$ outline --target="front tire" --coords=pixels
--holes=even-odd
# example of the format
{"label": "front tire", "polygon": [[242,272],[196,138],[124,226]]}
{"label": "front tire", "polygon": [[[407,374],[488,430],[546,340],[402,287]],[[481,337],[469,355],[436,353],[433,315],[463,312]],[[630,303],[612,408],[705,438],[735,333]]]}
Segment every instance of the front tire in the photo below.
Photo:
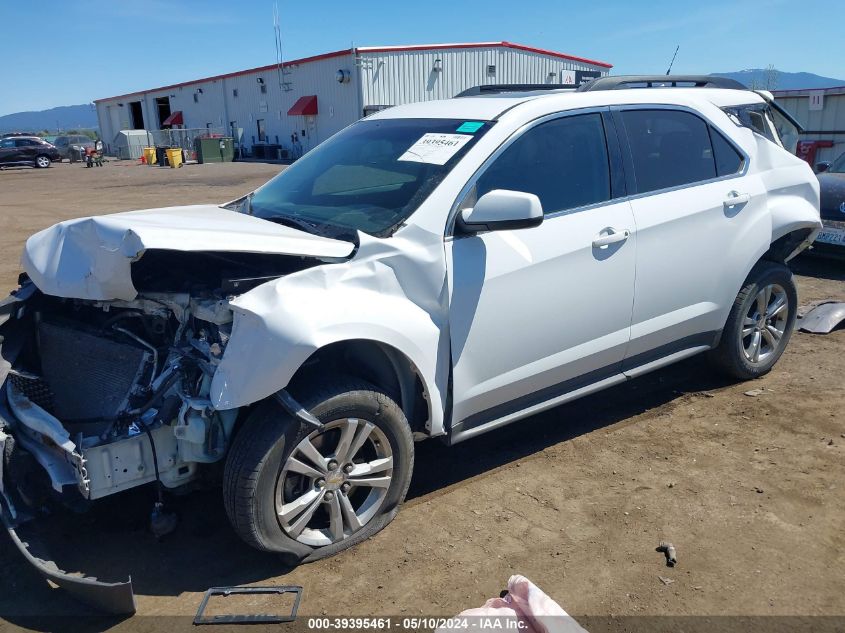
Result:
{"label": "front tire", "polygon": [[710,354],[711,361],[721,371],[732,377],[744,380],[754,379],[768,373],[784,352],[793,331],[797,314],[797,292],[791,271],[784,265],[775,262],[763,261],[754,266],[736,298],[722,334],[719,345]]}
{"label": "front tire", "polygon": [[51,165],[51,159],[47,156],[41,155],[36,157],[35,162],[35,166],[38,168],[49,168]]}
{"label": "front tire", "polygon": [[241,538],[257,549],[285,554],[297,562],[315,560],[335,554],[376,534],[393,519],[407,492],[413,466],[413,438],[403,411],[388,395],[372,385],[353,378],[344,378],[297,395],[300,403],[324,425],[319,429],[292,417],[272,398],[264,402],[245,420],[232,445],[224,470],[224,501],[230,521]]}

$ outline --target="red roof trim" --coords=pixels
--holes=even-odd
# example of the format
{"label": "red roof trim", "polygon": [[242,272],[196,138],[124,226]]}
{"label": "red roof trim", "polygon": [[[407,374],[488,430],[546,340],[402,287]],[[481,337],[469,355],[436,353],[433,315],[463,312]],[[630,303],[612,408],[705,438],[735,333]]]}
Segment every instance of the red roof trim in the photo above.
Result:
{"label": "red roof trim", "polygon": [[612,64],[549,50],[532,47],[506,41],[499,41],[495,42],[460,43],[440,44],[372,47],[359,47],[357,51],[374,53],[383,52],[396,52],[430,50],[503,47],[552,56],[572,61],[601,66],[607,68],[613,68]]}
{"label": "red roof trim", "polygon": [[288,115],[318,115],[318,99],[316,95],[305,96],[300,97],[287,112]]}
{"label": "red roof trim", "polygon": [[[95,100],[94,103],[97,103],[139,95],[193,85],[241,76],[257,72],[268,71],[272,71],[277,69],[277,64],[273,64],[254,68],[178,83],[150,89],[132,92],[124,94]],[[282,66],[287,67],[352,54],[352,49],[345,49],[285,62]]]}
{"label": "red roof trim", "polygon": [[[394,52],[478,48],[503,47],[546,55],[577,62],[600,66],[606,68],[613,68],[612,64],[549,50],[531,47],[506,41],[492,42],[460,43],[420,45],[369,47],[360,47],[356,49],[345,49],[289,61],[283,63],[284,68],[302,64],[351,54],[356,50],[363,53]],[[164,86],[95,100],[96,103],[167,90],[246,75],[251,73],[272,71],[278,68],[276,64],[268,65]]]}

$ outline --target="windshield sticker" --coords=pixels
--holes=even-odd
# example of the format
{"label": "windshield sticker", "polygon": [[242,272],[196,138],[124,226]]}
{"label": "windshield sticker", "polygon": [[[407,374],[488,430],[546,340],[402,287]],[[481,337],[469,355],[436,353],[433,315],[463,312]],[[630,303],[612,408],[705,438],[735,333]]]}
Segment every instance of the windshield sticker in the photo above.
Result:
{"label": "windshield sticker", "polygon": [[444,165],[467,143],[474,137],[467,135],[443,133],[426,133],[398,158],[399,161],[416,162],[440,165]]}
{"label": "windshield sticker", "polygon": [[482,122],[469,121],[461,124],[456,130],[456,132],[471,133],[477,132],[485,124]]}

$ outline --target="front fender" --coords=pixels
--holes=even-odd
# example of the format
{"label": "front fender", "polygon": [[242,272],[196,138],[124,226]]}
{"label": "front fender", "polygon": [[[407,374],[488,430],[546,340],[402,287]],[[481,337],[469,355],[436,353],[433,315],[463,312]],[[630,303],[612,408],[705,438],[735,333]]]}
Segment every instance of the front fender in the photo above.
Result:
{"label": "front fender", "polygon": [[211,386],[212,404],[219,409],[231,409],[262,400],[285,387],[304,362],[316,351],[330,344],[353,340],[367,340],[391,346],[403,354],[417,369],[430,400],[431,434],[442,433],[449,355],[446,311],[445,266],[442,257],[442,246],[419,249],[412,255],[396,241],[388,252],[382,247],[370,256],[365,252],[349,262],[311,268],[263,285],[233,300],[231,306],[235,314],[232,334]]}

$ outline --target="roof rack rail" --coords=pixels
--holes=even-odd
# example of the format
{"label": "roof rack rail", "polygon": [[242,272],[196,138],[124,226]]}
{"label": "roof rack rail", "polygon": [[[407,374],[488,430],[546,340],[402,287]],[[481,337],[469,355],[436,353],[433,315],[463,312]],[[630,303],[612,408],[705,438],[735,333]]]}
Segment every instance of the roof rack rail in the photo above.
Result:
{"label": "roof rack rail", "polygon": [[486,85],[480,85],[469,88],[455,95],[455,98],[493,94],[517,92],[565,90],[567,89],[572,90],[575,86],[567,86],[560,84],[488,84]]}
{"label": "roof rack rail", "polygon": [[749,90],[746,86],[732,78],[706,75],[631,75],[627,76],[607,76],[594,79],[578,87],[577,92],[585,92],[603,90],[662,87],[689,87],[704,88],[702,87],[741,90]]}

